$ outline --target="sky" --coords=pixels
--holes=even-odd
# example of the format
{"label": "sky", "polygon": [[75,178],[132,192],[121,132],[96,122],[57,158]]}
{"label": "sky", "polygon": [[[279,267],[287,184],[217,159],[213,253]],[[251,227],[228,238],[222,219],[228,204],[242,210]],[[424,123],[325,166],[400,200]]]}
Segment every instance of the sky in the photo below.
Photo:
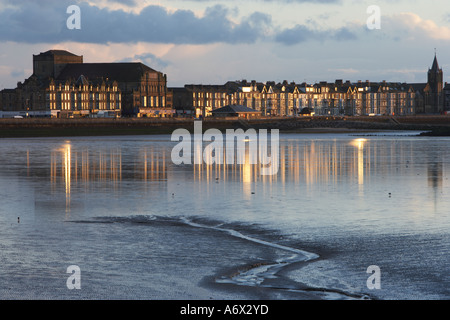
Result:
{"label": "sky", "polygon": [[[323,81],[333,82],[337,79],[359,81],[425,82],[436,51],[440,66],[444,72],[444,81],[450,82],[450,2],[446,0],[373,0],[369,1],[343,0],[139,0],[0,0],[0,89],[13,88],[32,74],[32,55],[52,49],[62,49],[83,56],[84,62],[124,62],[139,61],[167,75],[169,87],[180,87],[186,84],[223,84],[228,81],[239,80],[306,82],[311,84]],[[68,21],[79,21],[79,29],[68,28]],[[66,9],[74,5],[80,9],[79,16],[73,16],[74,12]],[[367,9],[372,6],[379,8],[380,19],[376,20],[375,12]],[[368,28],[378,21],[380,28]]]}

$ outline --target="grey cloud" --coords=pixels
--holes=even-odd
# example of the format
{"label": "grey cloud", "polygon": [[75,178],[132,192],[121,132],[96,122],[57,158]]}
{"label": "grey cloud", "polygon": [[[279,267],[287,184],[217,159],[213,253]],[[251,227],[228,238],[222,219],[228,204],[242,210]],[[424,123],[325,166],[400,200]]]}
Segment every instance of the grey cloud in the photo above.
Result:
{"label": "grey cloud", "polygon": [[135,0],[109,0],[109,2],[122,4],[125,5],[129,6],[131,7],[136,5],[137,3],[137,1]]}
{"label": "grey cloud", "polygon": [[[198,17],[190,10],[177,10],[173,13],[160,6],[149,5],[138,14],[117,10],[104,9],[85,3],[78,3],[81,10],[81,30],[69,30],[66,26],[66,22],[69,16],[66,12],[67,7],[73,4],[73,1],[64,1],[53,2],[53,5],[46,5],[47,1],[43,3],[37,3],[26,0],[21,0],[16,7],[7,9],[0,12],[0,40],[30,43],[57,43],[63,41],[71,41],[93,43],[124,42],[142,42],[188,44],[201,44],[218,42],[235,43],[252,43],[260,37],[262,32],[262,26],[270,21],[270,17],[262,13],[254,13],[236,25],[228,17],[229,11],[225,7],[218,5],[206,9],[204,16]],[[28,5],[22,5],[25,1]]]}
{"label": "grey cloud", "polygon": [[311,40],[317,41],[334,40],[340,41],[355,40],[359,39],[357,33],[351,30],[347,27],[342,27],[338,29],[322,30],[316,30],[304,25],[296,25],[295,27],[282,30],[275,37],[275,41],[279,42],[286,45],[293,45],[305,42]]}
{"label": "grey cloud", "polygon": [[[312,40],[335,40],[339,41],[356,40],[358,36],[354,29],[347,27],[330,30],[321,30],[305,25],[298,25],[292,28],[280,29],[273,25],[272,17],[267,13],[255,12],[236,23],[229,18],[234,15],[233,9],[229,9],[221,5],[217,5],[207,8],[201,17],[195,15],[193,11],[180,9],[170,12],[162,6],[150,5],[142,9],[140,13],[127,12],[122,10],[111,10],[82,2],[77,3],[81,10],[81,30],[69,30],[66,26],[66,22],[69,16],[66,11],[68,6],[74,4],[74,0],[64,0],[58,1],[44,0],[39,2],[28,0],[2,0],[11,5],[6,9],[0,10],[0,41],[11,41],[25,43],[56,43],[69,41],[98,44],[147,42],[152,43],[192,44],[227,43],[233,44],[242,43],[253,43],[261,39],[272,40],[285,45],[292,45]],[[132,4],[135,0],[110,0],[116,2]],[[266,36],[266,30],[271,30],[272,36]],[[336,2],[333,0],[322,0],[321,2]]]}
{"label": "grey cloud", "polygon": [[148,65],[154,66],[155,68],[159,68],[159,69],[167,67],[169,64],[169,62],[159,58],[153,54],[151,53],[144,53],[146,54],[135,55],[131,58],[129,58],[121,59],[120,62],[132,62],[139,61],[143,62]]}
{"label": "grey cloud", "polygon": [[[254,2],[259,2],[257,1],[266,2],[274,2],[293,3],[306,3],[327,4],[333,4],[342,3],[342,0],[251,0]],[[212,0],[183,0],[186,2],[207,2]],[[234,2],[237,0],[219,0],[222,2]],[[245,0],[248,1],[252,1],[250,0]]]}
{"label": "grey cloud", "polygon": [[351,31],[350,29],[346,27],[342,27],[332,33],[332,38],[333,38],[339,41],[354,40],[358,40],[358,37],[356,33]]}
{"label": "grey cloud", "polygon": [[278,1],[292,3],[312,3],[325,4],[340,3],[343,1],[341,0],[264,0],[265,2],[269,2]]}
{"label": "grey cloud", "polygon": [[71,3],[68,1],[52,2],[48,0],[41,1],[19,0],[17,1],[3,1],[3,3],[14,5],[0,11],[0,41],[14,41],[19,42],[32,43],[48,41],[66,27],[66,21],[67,17],[66,10]]}

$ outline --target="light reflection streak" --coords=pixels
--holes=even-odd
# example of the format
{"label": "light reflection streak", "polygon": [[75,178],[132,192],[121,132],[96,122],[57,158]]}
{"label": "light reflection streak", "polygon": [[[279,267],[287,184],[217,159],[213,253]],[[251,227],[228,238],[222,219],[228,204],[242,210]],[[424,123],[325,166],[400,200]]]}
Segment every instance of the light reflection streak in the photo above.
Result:
{"label": "light reflection streak", "polygon": [[[50,157],[50,180],[53,192],[60,186],[64,190],[66,201],[66,213],[70,213],[72,188],[76,183],[77,189],[81,188],[86,192],[90,192],[92,188],[101,186],[105,188],[112,188],[118,192],[119,184],[124,178],[124,172],[126,172],[126,179],[137,179],[145,182],[150,181],[160,181],[167,180],[167,159],[165,152],[161,152],[152,147],[143,149],[140,155],[137,155],[134,160],[134,167],[131,169],[129,163],[124,163],[121,148],[105,150],[102,149],[94,150],[87,149],[75,150],[69,141],[52,151]],[[27,155],[27,161],[29,161],[29,155]]]}
{"label": "light reflection streak", "polygon": [[71,171],[72,167],[71,160],[71,147],[70,143],[67,143],[62,147],[63,159],[64,180],[65,190],[66,210],[66,214],[70,213],[71,193],[71,178],[72,173]]}
{"label": "light reflection streak", "polygon": [[368,141],[365,139],[356,139],[351,142],[351,145],[357,148],[358,152],[357,157],[358,177],[358,184],[361,186],[365,185],[364,184],[364,165],[365,167],[364,160],[364,144]]}
{"label": "light reflection streak", "polygon": [[[331,185],[339,184],[345,179],[351,180],[355,178],[361,190],[366,182],[366,176],[371,168],[371,148],[367,148],[368,140],[364,139],[354,139],[346,143],[336,140],[285,141],[280,144],[279,155],[279,169],[276,175],[261,175],[262,165],[258,163],[254,164],[251,157],[255,157],[247,147],[245,152],[234,152],[235,159],[234,164],[226,164],[226,147],[218,154],[203,153],[203,144],[194,144],[193,155],[204,160],[198,164],[186,165],[184,170],[190,170],[195,181],[208,183],[222,181],[234,181],[241,184],[243,193],[247,197],[252,194],[257,183],[270,186],[275,183],[285,186],[293,182],[296,184],[310,186],[320,183]],[[56,186],[59,179],[63,184],[66,196],[68,212],[70,208],[70,198],[73,186],[84,188],[85,192],[90,192],[94,182],[103,182],[102,187],[117,189],[121,187],[120,182],[124,179],[141,180],[145,182],[152,181],[168,181],[170,171],[180,169],[171,165],[170,149],[156,146],[144,146],[134,155],[127,153],[125,162],[120,147],[94,149],[88,148],[75,149],[69,141],[51,153],[50,176],[52,186]],[[212,157],[221,158],[223,163],[211,161]],[[238,155],[244,155],[244,161],[239,165]],[[27,164],[31,160],[27,153]],[[276,168],[278,164],[270,164]]]}
{"label": "light reflection streak", "polygon": [[[369,140],[363,139],[350,140],[348,144],[335,140],[330,141],[312,140],[305,143],[298,143],[297,141],[280,144],[279,157],[280,164],[278,173],[273,175],[261,175],[261,164],[252,164],[251,155],[248,148],[243,152],[235,152],[235,164],[220,164],[216,163],[207,165],[206,162],[211,161],[211,155],[207,153],[203,154],[202,144],[198,144],[193,153],[204,160],[201,164],[193,164],[194,176],[196,181],[211,181],[218,177],[222,180],[231,180],[241,182],[247,194],[250,189],[246,188],[249,183],[261,182],[266,184],[279,183],[283,185],[292,181],[310,186],[320,183],[329,185],[337,184],[346,178],[350,181],[355,177],[361,191],[365,183],[366,176],[371,167],[371,154],[370,148],[365,148]],[[238,160],[237,155],[245,156],[242,162]],[[276,168],[278,163],[274,163],[271,167]],[[223,155],[226,160],[226,148]],[[267,150],[259,150],[259,152],[267,152]]]}
{"label": "light reflection streak", "polygon": [[[270,175],[264,176],[260,174],[261,164],[252,164],[250,151],[246,150],[241,164],[236,159],[235,164],[222,164],[211,161],[213,155],[207,153],[203,154],[201,148],[193,151],[212,164],[206,164],[206,160],[199,164],[192,165],[194,177],[197,181],[205,179],[213,180],[217,178],[235,177],[245,182],[253,182],[257,180],[268,182],[279,181],[284,184],[288,180],[310,184],[334,181],[340,176],[357,176],[358,184],[364,184],[365,170],[370,167],[370,157],[367,157],[365,147],[367,140],[363,139],[355,139],[349,144],[357,149],[353,152],[342,144],[332,143],[321,143],[314,141],[307,144],[285,144],[280,147],[280,169],[277,175]],[[83,182],[87,184],[94,181],[122,181],[124,167],[121,150],[117,149],[92,151],[87,149],[74,151],[71,144],[64,144],[61,148],[51,153],[50,177],[52,182],[56,183],[58,176],[64,181],[67,194],[70,194],[71,182]],[[171,150],[161,152],[151,147],[142,149],[134,163],[133,176],[146,181],[167,179],[168,163],[172,160],[165,154]],[[226,150],[219,156],[225,158]],[[355,173],[351,170],[355,167]]]}

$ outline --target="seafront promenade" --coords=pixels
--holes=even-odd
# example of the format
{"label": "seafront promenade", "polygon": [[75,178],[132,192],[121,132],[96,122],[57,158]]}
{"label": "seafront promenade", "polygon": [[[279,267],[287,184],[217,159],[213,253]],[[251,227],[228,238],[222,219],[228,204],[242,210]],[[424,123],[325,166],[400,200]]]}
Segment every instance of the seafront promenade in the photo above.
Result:
{"label": "seafront promenade", "polygon": [[[220,130],[241,128],[245,130],[250,128],[259,129],[278,129],[282,132],[303,133],[318,132],[343,132],[389,130],[409,130],[432,131],[441,135],[448,135],[450,128],[450,115],[422,115],[420,116],[403,116],[399,117],[387,116],[378,116],[374,117],[364,116],[345,117],[333,116],[291,117],[270,117],[245,120],[234,118],[207,118],[202,120],[203,129],[215,128]],[[25,118],[21,119],[0,119],[0,137],[4,138],[11,137],[73,136],[118,135],[163,134],[171,134],[176,128],[185,128],[189,130],[193,130],[195,120],[191,118],[121,118],[117,119],[103,118],[65,119],[40,118]]]}

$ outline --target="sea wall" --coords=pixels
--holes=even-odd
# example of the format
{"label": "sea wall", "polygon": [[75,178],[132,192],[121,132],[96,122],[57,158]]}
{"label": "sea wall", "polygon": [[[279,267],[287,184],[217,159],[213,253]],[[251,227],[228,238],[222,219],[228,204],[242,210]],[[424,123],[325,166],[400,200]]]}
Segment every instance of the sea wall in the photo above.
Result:
{"label": "sea wall", "polygon": [[[450,116],[418,116],[392,117],[349,117],[315,116],[313,117],[289,117],[279,118],[275,117],[246,120],[234,118],[222,119],[207,118],[202,121],[203,131],[213,127],[222,130],[239,128],[246,129],[250,128],[259,129],[278,129],[282,132],[302,132],[314,129],[335,130],[339,132],[343,130],[418,130],[423,131],[446,132],[450,131]],[[61,119],[39,118],[25,118],[23,119],[0,119],[0,137],[67,136],[152,134],[169,134],[178,128],[186,128],[193,133],[194,119],[176,118],[151,118],[91,119]]]}

